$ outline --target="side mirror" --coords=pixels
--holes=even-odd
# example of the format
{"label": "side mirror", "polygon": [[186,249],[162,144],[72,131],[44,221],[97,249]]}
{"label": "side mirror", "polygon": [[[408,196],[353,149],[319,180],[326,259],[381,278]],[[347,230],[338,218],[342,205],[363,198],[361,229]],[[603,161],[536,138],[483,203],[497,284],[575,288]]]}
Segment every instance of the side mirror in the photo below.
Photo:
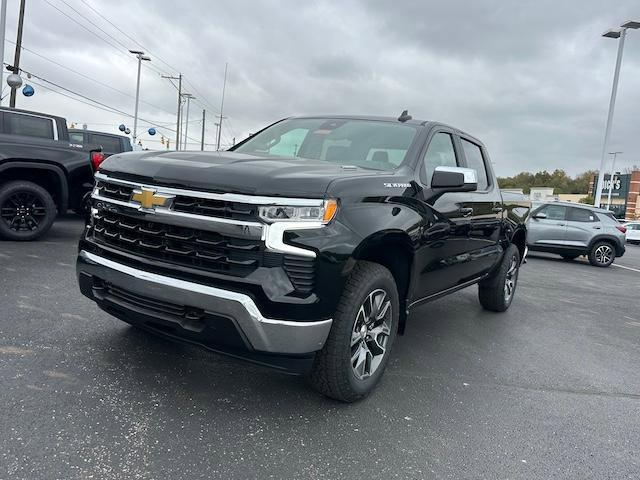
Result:
{"label": "side mirror", "polygon": [[477,173],[475,169],[456,167],[437,166],[434,171],[431,182],[431,189],[438,190],[445,192],[467,192],[477,190]]}
{"label": "side mirror", "polygon": [[533,215],[534,220],[535,219],[545,219],[547,218],[547,214],[542,212],[540,212]]}

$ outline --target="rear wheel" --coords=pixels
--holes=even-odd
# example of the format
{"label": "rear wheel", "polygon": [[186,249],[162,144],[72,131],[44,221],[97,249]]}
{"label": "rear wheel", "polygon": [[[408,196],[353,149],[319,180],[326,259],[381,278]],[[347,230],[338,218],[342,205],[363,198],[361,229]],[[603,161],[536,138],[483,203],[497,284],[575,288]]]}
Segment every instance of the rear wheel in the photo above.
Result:
{"label": "rear wheel", "polygon": [[364,397],[372,391],[380,379],[387,364],[391,348],[397,332],[399,313],[399,303],[397,289],[393,276],[384,266],[375,263],[362,261],[358,263],[349,277],[334,317],[331,332],[322,350],[317,353],[310,377],[311,383],[316,390],[329,397],[346,402],[352,402]]}
{"label": "rear wheel", "polygon": [[26,181],[12,181],[0,187],[0,236],[8,240],[24,241],[35,240],[47,232],[53,223],[56,215],[56,207],[51,196],[45,189],[34,183]]}
{"label": "rear wheel", "polygon": [[605,241],[601,241],[595,243],[592,247],[589,253],[588,257],[591,265],[601,267],[609,267],[613,262],[615,258],[615,252],[614,248],[611,243]]}
{"label": "rear wheel", "polygon": [[501,263],[497,270],[487,279],[479,283],[479,300],[483,308],[491,311],[500,312],[506,311],[509,307],[513,299],[517,285],[520,263],[520,255],[516,246],[511,244],[506,250]]}

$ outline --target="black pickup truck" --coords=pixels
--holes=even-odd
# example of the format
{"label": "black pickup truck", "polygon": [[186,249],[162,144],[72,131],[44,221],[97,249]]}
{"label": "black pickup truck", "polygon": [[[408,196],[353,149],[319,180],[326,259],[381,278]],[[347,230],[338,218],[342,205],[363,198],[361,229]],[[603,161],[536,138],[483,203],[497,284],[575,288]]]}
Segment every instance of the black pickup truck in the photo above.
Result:
{"label": "black pickup truck", "polygon": [[54,222],[57,212],[64,213],[70,208],[80,213],[93,186],[93,172],[104,158],[98,145],[80,145],[70,141],[66,120],[60,117],[31,111],[5,108],[0,108],[0,237],[9,240],[34,240],[45,234]]}
{"label": "black pickup truck", "polygon": [[485,147],[480,141],[454,128],[435,122],[413,120],[405,113],[399,118],[329,116],[286,119],[271,125],[226,152],[145,152],[110,157],[101,165],[92,197],[91,219],[79,244],[77,272],[81,292],[104,310],[126,322],[160,334],[293,373],[308,373],[313,386],[329,397],[354,402],[369,393],[383,374],[396,334],[404,332],[409,314],[420,304],[478,283],[480,304],[488,310],[504,312],[513,300],[520,266],[526,254],[526,221],[530,208],[528,201],[503,202]]}

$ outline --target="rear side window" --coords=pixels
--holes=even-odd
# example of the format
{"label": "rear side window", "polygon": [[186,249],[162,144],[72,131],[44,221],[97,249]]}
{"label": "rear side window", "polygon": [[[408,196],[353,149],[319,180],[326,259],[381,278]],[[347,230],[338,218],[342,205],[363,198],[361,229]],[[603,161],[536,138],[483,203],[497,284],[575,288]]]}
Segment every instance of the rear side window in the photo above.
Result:
{"label": "rear side window", "polygon": [[478,184],[477,186],[478,190],[486,190],[489,183],[484,159],[481,148],[477,145],[464,139],[460,139],[462,144],[468,168],[476,169],[478,178]]}
{"label": "rear side window", "polygon": [[54,134],[53,123],[51,119],[16,113],[11,113],[5,112],[4,119],[4,129],[5,133],[26,136],[50,139],[54,139]]}
{"label": "rear side window", "polygon": [[71,143],[79,144],[83,144],[85,143],[84,139],[84,135],[82,133],[74,132],[70,132],[69,134],[69,138]]}
{"label": "rear side window", "polygon": [[430,185],[433,173],[436,167],[441,166],[456,167],[458,165],[453,144],[453,140],[451,134],[440,132],[434,135],[430,143],[426,154],[424,160],[428,184]]}
{"label": "rear side window", "polygon": [[102,146],[103,151],[111,153],[118,153],[122,151],[120,140],[118,137],[115,137],[106,135],[93,134],[91,137],[90,143],[98,144]]}
{"label": "rear side window", "polygon": [[597,222],[598,220],[594,212],[588,210],[583,208],[575,208],[571,207],[569,211],[569,215],[568,220],[570,221],[583,222]]}
{"label": "rear side window", "polygon": [[565,220],[567,208],[561,205],[547,205],[543,207],[537,212],[546,214],[548,220]]}

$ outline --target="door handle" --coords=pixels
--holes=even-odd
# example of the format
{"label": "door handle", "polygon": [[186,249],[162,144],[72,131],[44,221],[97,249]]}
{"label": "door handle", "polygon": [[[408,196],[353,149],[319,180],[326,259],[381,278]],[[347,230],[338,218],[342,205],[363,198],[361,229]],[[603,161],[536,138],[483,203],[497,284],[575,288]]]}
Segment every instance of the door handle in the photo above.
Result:
{"label": "door handle", "polygon": [[565,226],[567,225],[563,223],[559,223],[556,225],[561,226]]}
{"label": "door handle", "polygon": [[599,230],[600,229],[602,228],[599,226],[594,226],[591,228]]}
{"label": "door handle", "polygon": [[461,207],[459,210],[463,217],[468,217],[472,215],[474,211],[474,209],[470,207]]}
{"label": "door handle", "polygon": [[503,210],[503,208],[499,206],[497,206],[492,209],[493,214],[494,213],[501,213]]}

